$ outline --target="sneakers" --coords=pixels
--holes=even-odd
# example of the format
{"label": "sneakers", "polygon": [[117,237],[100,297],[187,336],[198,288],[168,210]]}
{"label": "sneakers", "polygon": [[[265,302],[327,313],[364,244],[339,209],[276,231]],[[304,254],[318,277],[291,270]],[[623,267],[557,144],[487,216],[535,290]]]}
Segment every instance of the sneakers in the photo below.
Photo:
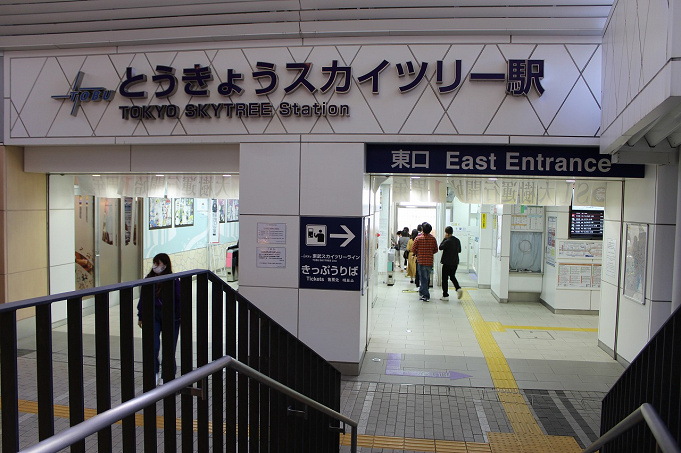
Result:
{"label": "sneakers", "polygon": [[463,292],[461,288],[460,288],[456,290],[458,300],[459,299],[461,299],[463,295]]}
{"label": "sneakers", "polygon": [[424,302],[428,302],[431,300],[423,296],[418,299]]}
{"label": "sneakers", "polygon": [[439,299],[441,300],[446,301],[450,300],[449,299],[448,295],[444,295]]}

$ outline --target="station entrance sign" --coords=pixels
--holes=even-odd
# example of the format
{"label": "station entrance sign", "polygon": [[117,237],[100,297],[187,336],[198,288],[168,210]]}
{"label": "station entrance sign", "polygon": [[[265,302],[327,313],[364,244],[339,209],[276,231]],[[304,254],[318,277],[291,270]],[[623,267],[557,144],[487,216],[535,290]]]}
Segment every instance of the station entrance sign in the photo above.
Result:
{"label": "station entrance sign", "polygon": [[362,238],[362,217],[315,217],[301,216],[300,221],[301,234],[300,243],[301,254],[300,259],[299,287],[313,289],[331,289],[353,291],[361,290]]}

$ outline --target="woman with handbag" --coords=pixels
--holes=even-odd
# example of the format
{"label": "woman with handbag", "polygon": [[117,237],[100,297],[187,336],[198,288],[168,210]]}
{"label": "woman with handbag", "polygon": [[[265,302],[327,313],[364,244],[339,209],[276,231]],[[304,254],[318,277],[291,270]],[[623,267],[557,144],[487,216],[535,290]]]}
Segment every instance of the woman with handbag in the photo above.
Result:
{"label": "woman with handbag", "polygon": [[413,242],[419,232],[415,229],[412,231],[406,247],[406,251],[408,255],[407,276],[410,277],[410,283],[414,283],[414,279],[416,275],[416,259],[414,254],[412,251]]}

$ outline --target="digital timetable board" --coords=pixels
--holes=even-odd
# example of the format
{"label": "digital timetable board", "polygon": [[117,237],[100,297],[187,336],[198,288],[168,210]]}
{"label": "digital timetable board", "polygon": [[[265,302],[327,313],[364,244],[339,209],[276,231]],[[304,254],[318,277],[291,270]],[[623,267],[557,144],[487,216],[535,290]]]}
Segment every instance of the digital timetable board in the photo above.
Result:
{"label": "digital timetable board", "polygon": [[603,235],[603,230],[604,210],[590,210],[572,209],[570,212],[570,238],[579,239],[602,239]]}

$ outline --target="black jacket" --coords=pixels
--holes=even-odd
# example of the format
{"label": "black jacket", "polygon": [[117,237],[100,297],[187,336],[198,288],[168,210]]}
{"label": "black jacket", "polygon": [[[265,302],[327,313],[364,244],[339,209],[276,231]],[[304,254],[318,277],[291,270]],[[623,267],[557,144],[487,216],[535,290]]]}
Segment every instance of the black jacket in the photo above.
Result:
{"label": "black jacket", "polygon": [[461,251],[461,244],[459,239],[454,236],[452,236],[443,239],[438,248],[443,251],[441,258],[441,263],[448,265],[459,265],[459,254]]}

